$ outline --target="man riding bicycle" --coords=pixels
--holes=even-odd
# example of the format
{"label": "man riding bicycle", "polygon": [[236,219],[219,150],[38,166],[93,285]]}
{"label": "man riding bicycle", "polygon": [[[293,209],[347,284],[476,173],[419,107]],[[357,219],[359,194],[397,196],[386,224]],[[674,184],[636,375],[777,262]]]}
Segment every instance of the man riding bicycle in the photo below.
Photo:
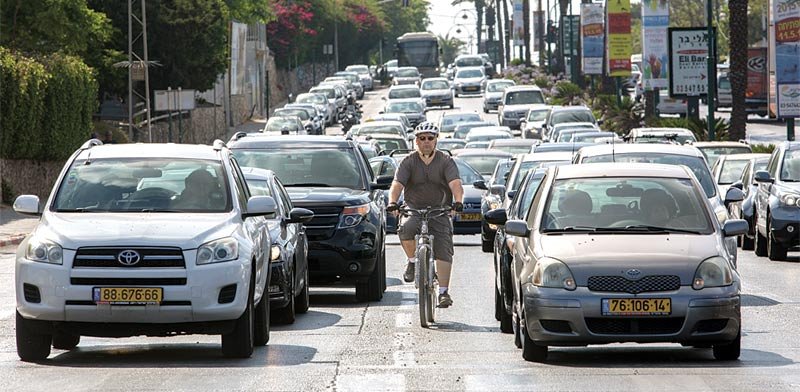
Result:
{"label": "man riding bicycle", "polygon": [[[396,214],[399,207],[397,203],[400,196],[404,191],[404,202],[412,208],[418,209],[422,208],[443,206],[452,204],[454,210],[458,212],[463,211],[463,189],[456,163],[449,155],[435,149],[439,130],[433,122],[422,122],[415,129],[416,152],[411,154],[400,163],[390,190],[388,211]],[[449,214],[429,220],[429,230],[434,236],[434,244],[433,248],[439,285],[438,307],[447,308],[453,303],[448,291],[453,257],[453,229]],[[418,217],[411,216],[403,218],[398,226],[398,235],[407,258],[407,264],[403,278],[407,283],[415,280],[415,236],[419,234],[420,224]]]}

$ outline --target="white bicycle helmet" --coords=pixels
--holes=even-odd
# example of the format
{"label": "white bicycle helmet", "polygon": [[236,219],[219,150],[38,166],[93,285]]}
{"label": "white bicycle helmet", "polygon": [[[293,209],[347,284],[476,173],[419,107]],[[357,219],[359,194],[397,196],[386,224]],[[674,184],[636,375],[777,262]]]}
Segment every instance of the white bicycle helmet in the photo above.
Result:
{"label": "white bicycle helmet", "polygon": [[415,134],[426,133],[430,133],[438,136],[439,132],[439,128],[435,124],[435,123],[429,121],[425,121],[417,125],[415,129]]}

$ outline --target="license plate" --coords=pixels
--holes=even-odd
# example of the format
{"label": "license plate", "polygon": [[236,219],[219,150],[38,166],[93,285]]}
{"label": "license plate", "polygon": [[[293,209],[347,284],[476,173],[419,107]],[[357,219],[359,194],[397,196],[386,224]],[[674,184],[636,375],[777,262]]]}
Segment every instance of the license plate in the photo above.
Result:
{"label": "license plate", "polygon": [[671,314],[671,298],[615,298],[613,299],[602,299],[602,315],[609,316],[662,316]]}
{"label": "license plate", "polygon": [[438,99],[432,99],[431,102],[433,104],[438,104],[442,102],[442,100]]}
{"label": "license plate", "polygon": [[477,221],[481,220],[481,214],[477,213],[468,213],[464,214],[458,214],[457,216],[459,221]]}
{"label": "license plate", "polygon": [[464,87],[464,90],[467,91],[475,91],[479,88],[477,87]]}
{"label": "license plate", "polygon": [[93,301],[98,304],[112,304],[127,305],[150,304],[158,304],[162,301],[163,295],[163,288],[158,288],[148,287],[144,288],[140,287],[135,288],[121,287],[93,287]]}

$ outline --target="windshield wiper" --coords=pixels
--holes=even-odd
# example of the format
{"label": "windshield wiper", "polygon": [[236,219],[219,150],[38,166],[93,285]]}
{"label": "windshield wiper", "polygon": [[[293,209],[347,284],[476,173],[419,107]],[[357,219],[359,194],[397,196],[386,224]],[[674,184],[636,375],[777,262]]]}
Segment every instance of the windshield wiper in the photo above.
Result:
{"label": "windshield wiper", "polygon": [[553,232],[594,232],[598,229],[596,227],[588,226],[567,226],[562,228],[546,229],[542,231],[550,233]]}
{"label": "windshield wiper", "polygon": [[82,207],[78,208],[66,208],[56,209],[55,212],[97,212],[106,211],[104,210],[100,210],[99,208],[95,207]]}
{"label": "windshield wiper", "polygon": [[292,184],[284,184],[284,187],[331,187],[331,185],[323,183],[296,183]]}
{"label": "windshield wiper", "polygon": [[171,209],[150,208],[144,208],[138,211],[139,212],[159,212],[172,213],[187,212],[183,210]]}
{"label": "windshield wiper", "polygon": [[629,225],[622,228],[617,229],[620,230],[633,230],[653,232],[681,233],[694,234],[702,234],[701,232],[694,230],[666,227],[650,225]]}

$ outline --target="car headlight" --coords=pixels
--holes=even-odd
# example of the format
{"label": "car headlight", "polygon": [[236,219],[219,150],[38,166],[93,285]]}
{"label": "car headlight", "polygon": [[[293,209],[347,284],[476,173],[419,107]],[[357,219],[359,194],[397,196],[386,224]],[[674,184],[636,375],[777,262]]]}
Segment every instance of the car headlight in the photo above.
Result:
{"label": "car headlight", "polygon": [[230,237],[224,238],[208,242],[200,246],[197,251],[196,264],[201,265],[224,262],[230,261],[238,259],[238,241]]}
{"label": "car headlight", "polygon": [[715,256],[705,260],[700,264],[695,273],[692,286],[696,290],[700,290],[707,287],[718,287],[731,285],[733,281],[732,272],[728,262],[723,258],[719,256]]}
{"label": "car headlight", "polygon": [[370,211],[370,204],[362,204],[364,205],[350,206],[344,207],[339,225],[339,228],[346,228],[353,227],[359,224],[363,219]]}
{"label": "car headlight", "polygon": [[60,265],[63,264],[63,248],[58,244],[49,240],[33,238],[29,240],[27,249],[26,250],[26,258],[33,261]]}
{"label": "car headlight", "polygon": [[781,203],[782,204],[788,206],[799,206],[800,208],[800,195],[792,193],[784,193],[780,195],[779,199]]}
{"label": "car headlight", "polygon": [[572,274],[566,264],[558,260],[547,258],[538,261],[533,271],[531,278],[531,283],[539,287],[558,288],[563,288],[571,291],[576,289],[576,284]]}
{"label": "car headlight", "polygon": [[490,210],[499,208],[501,206],[501,202],[495,198],[491,198],[493,199],[489,199],[488,203],[489,207]]}
{"label": "car headlight", "polygon": [[270,251],[270,261],[272,262],[280,260],[281,256],[281,250],[279,246],[275,245],[272,245]]}

